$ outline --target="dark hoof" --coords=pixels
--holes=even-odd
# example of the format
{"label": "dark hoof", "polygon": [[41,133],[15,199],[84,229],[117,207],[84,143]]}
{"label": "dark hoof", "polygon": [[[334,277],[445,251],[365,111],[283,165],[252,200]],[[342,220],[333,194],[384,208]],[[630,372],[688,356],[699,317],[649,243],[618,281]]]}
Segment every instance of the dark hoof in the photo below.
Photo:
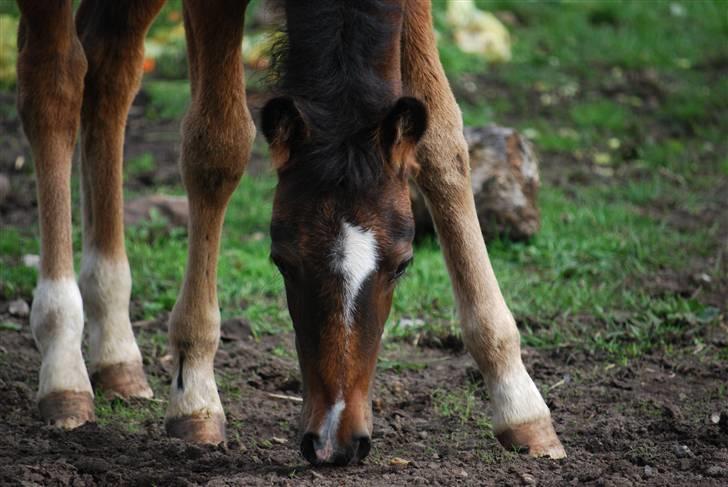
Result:
{"label": "dark hoof", "polygon": [[133,362],[131,363],[121,363],[102,367],[91,375],[91,379],[94,389],[103,391],[125,399],[132,398],[143,398],[147,399],[153,397],[153,393],[147,382],[141,362]]}
{"label": "dark hoof", "polygon": [[93,396],[87,392],[63,391],[58,391],[49,394],[43,398],[39,400],[38,405],[41,416],[46,422],[52,426],[63,429],[68,430],[76,428],[88,422],[95,422],[95,414]]}
{"label": "dark hoof", "polygon": [[167,419],[165,425],[168,436],[178,438],[190,443],[203,444],[211,444],[216,445],[225,442],[225,420],[224,415],[214,414],[209,416],[193,415]]}
{"label": "dark hoof", "polygon": [[525,451],[532,457],[547,457],[553,459],[560,459],[566,457],[566,453],[554,430],[550,417],[545,417],[526,423],[509,427],[509,428],[495,435],[504,448]]}

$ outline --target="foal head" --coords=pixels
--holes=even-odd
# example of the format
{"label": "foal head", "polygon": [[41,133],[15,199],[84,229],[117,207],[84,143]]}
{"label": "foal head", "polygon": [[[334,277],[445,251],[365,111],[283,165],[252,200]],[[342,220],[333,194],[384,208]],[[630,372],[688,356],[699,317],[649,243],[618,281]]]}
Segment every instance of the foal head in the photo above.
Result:
{"label": "foal head", "polygon": [[378,120],[341,139],[316,126],[312,108],[286,97],[272,99],[263,110],[262,125],[279,178],[274,201],[271,229],[271,258],[283,276],[289,309],[296,333],[296,343],[303,381],[302,452],[309,462],[346,464],[363,458],[369,453],[372,428],[371,395],[374,370],[383,327],[391,306],[394,287],[411,262],[414,225],[409,198],[408,175],[414,166],[414,147],[426,128],[426,110],[420,102],[412,98],[401,98],[388,104]]}

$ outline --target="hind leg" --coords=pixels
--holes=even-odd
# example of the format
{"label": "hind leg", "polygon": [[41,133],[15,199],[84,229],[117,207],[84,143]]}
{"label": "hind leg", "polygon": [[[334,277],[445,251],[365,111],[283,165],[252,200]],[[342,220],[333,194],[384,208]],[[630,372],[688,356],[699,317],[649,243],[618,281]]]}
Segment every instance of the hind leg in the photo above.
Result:
{"label": "hind leg", "polygon": [[134,337],[129,318],[129,304],[131,288],[131,276],[124,245],[122,172],[124,132],[128,111],[141,81],[143,57],[143,42],[148,27],[163,4],[163,0],[146,1],[108,2],[100,0],[83,0],[77,14],[78,33],[88,61],[81,117],[81,158],[84,234],[82,263],[79,279],[89,334],[89,359],[93,386],[122,397],[152,397],[152,392],[147,383],[142,366],[142,358]]}
{"label": "hind leg", "polygon": [[246,103],[241,49],[246,1],[234,0],[188,0],[183,3],[190,69],[192,101],[183,124],[183,140],[180,166],[190,205],[188,261],[183,286],[169,320],[169,340],[175,366],[166,421],[167,434],[193,442],[204,443],[219,443],[224,441],[225,418],[215,382],[213,363],[220,335],[220,316],[216,289],[217,264],[223,220],[227,204],[245,169],[255,131]]}
{"label": "hind leg", "polygon": [[74,275],[72,248],[70,175],[72,155],[78,128],[86,61],[73,27],[71,0],[44,2],[20,0],[18,4],[21,12],[18,65],[18,107],[25,132],[31,147],[36,174],[41,242],[41,267],[31,311],[31,329],[42,358],[39,380],[38,403],[42,419],[63,428],[73,428],[94,419],[93,395],[81,349],[83,326],[82,300]]}
{"label": "hind leg", "polygon": [[520,336],[514,320],[503,298],[490,263],[478,221],[470,182],[468,149],[462,132],[461,115],[439,60],[434,36],[429,2],[408,0],[403,30],[402,73],[405,92],[425,101],[430,115],[430,127],[419,144],[417,156],[421,169],[416,182],[426,198],[439,236],[455,294],[462,326],[464,343],[478,364],[486,382],[494,411],[494,431],[504,447],[527,448],[532,456],[565,457],[565,452],[553,429],[549,410],[523,364],[520,353]]}

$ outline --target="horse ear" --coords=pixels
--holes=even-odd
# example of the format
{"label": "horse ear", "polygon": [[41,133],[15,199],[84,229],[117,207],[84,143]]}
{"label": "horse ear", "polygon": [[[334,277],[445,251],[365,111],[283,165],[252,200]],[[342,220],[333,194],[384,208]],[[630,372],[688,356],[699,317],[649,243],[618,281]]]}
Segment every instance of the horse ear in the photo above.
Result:
{"label": "horse ear", "polygon": [[303,140],[306,130],[305,123],[300,112],[291,98],[287,97],[276,97],[266,103],[261,113],[261,127],[264,135],[269,144],[272,162],[275,170],[281,170],[289,160],[291,148],[297,143]]}
{"label": "horse ear", "polygon": [[403,97],[398,99],[383,121],[380,130],[380,138],[383,152],[388,163],[400,174],[407,175],[410,170],[416,170],[418,166],[415,160],[415,151],[416,145],[426,130],[428,119],[427,110],[422,102],[412,97]]}

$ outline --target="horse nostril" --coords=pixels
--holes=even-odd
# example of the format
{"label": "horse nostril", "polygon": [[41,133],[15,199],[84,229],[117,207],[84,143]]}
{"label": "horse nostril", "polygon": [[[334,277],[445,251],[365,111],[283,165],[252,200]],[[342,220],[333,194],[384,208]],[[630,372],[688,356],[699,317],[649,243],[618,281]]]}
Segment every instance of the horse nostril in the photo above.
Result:
{"label": "horse nostril", "polygon": [[355,461],[360,461],[367,457],[371,449],[371,441],[370,437],[366,435],[360,436],[354,436],[352,444],[353,444],[354,458]]}
{"label": "horse nostril", "polygon": [[318,435],[314,433],[306,433],[303,437],[300,447],[303,456],[310,464],[316,465],[320,463],[315,450],[315,444],[318,439]]}

